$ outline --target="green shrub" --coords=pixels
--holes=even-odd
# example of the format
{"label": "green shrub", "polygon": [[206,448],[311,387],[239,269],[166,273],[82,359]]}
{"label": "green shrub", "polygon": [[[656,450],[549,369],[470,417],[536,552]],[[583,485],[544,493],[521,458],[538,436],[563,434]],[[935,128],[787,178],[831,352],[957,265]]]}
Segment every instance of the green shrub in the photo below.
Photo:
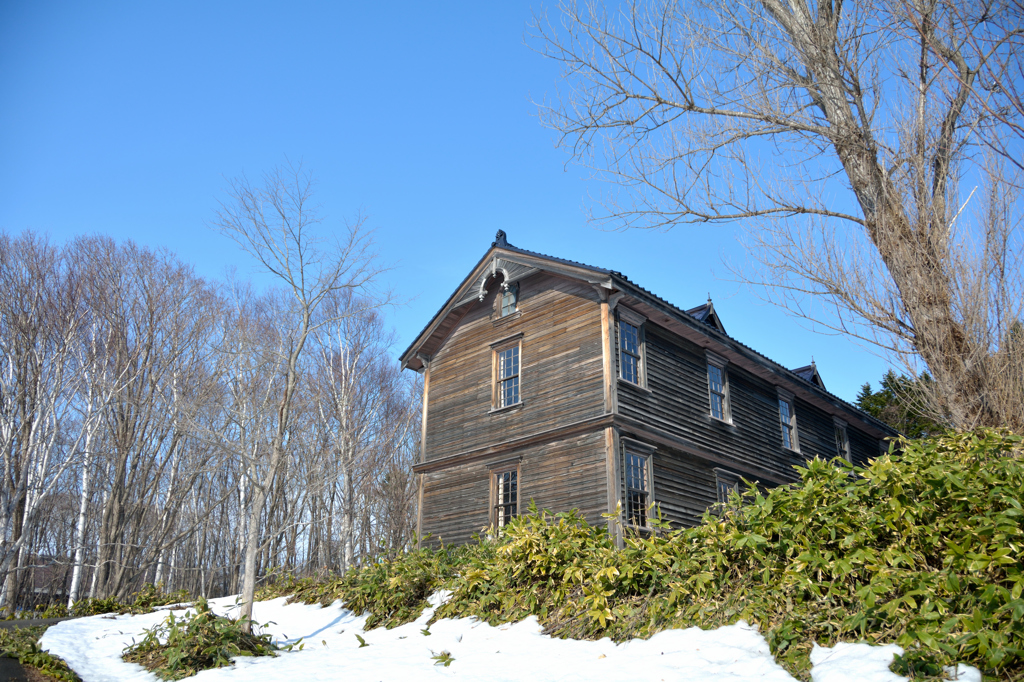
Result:
{"label": "green shrub", "polygon": [[394,557],[389,557],[339,576],[335,575],[299,579],[289,575],[284,575],[262,588],[257,594],[257,599],[267,599],[291,594],[291,601],[326,606],[338,600],[357,613],[369,613],[367,628],[382,626],[390,628],[416,619],[428,605],[427,598],[439,589],[443,589],[470,552],[479,553],[484,550],[478,546],[454,549],[442,547],[438,550],[421,549]]}
{"label": "green shrub", "polygon": [[707,514],[699,527],[626,538],[624,550],[617,550],[603,529],[590,526],[575,512],[551,515],[534,510],[505,527],[500,539],[452,550],[422,550],[353,571],[341,579],[296,583],[297,599],[325,604],[340,598],[356,612],[370,611],[369,627],[406,623],[420,615],[432,590],[449,589],[454,593],[434,618],[476,616],[495,624],[537,614],[550,634],[589,638],[610,637],[619,641],[677,627],[717,627],[743,619],[759,625],[779,662],[799,676],[806,676],[812,643],[828,646],[838,641],[896,642],[908,651],[897,664],[906,673],[924,677],[954,662],[965,662],[1002,677],[1024,678],[1024,507],[1024,462],[1020,459],[1021,437],[1003,431],[983,430],[901,443],[899,455],[884,455],[861,469],[815,460],[799,468],[799,482],[763,493],[752,487],[720,517]]}
{"label": "green shrub", "polygon": [[290,650],[293,646],[279,647],[273,643],[270,635],[246,631],[241,622],[214,614],[203,597],[196,602],[194,611],[187,611],[182,617],[176,617],[173,612],[161,623],[146,631],[142,640],[125,649],[123,656],[124,660],[140,664],[166,680],[178,680],[195,674],[202,670],[232,665],[232,658],[238,656],[274,656],[279,648]]}
{"label": "green shrub", "polygon": [[64,682],[81,682],[79,677],[71,670],[63,660],[39,649],[38,641],[46,630],[47,626],[35,626],[26,628],[16,628],[0,630],[0,655],[15,658],[23,665],[31,666],[54,679]]}

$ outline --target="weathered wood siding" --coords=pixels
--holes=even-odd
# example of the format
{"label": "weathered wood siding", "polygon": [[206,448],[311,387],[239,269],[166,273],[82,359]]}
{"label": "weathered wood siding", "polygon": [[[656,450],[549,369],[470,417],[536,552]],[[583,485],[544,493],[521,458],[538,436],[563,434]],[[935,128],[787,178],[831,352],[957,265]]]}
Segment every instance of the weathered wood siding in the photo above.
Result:
{"label": "weathered wood siding", "polygon": [[[533,501],[538,508],[559,511],[579,509],[592,524],[604,523],[600,515],[606,511],[606,476],[603,432],[599,431],[501,454],[492,461],[505,461],[512,457],[521,457],[519,479],[519,498],[522,512]],[[489,523],[490,501],[490,461],[483,461],[449,468],[424,474],[424,486],[422,532],[432,534],[428,544],[442,540],[446,543],[465,543]]]}
{"label": "weathered wood siding", "polygon": [[[496,285],[484,301],[473,305],[431,359],[426,434],[426,463],[495,446],[499,451],[485,459],[424,473],[421,531],[448,542],[466,542],[490,522],[490,463],[521,456],[519,486],[522,509],[533,499],[539,507],[559,511],[578,508],[596,523],[607,509],[606,449],[602,430],[545,440],[526,447],[500,447],[502,443],[554,431],[604,413],[601,320],[598,294],[590,285],[542,272],[519,282],[518,313],[502,319],[495,314]],[[492,412],[493,370],[493,343],[521,333],[520,378],[520,406]]]}
{"label": "weathered wood siding", "polygon": [[710,506],[716,503],[716,492],[715,475],[711,467],[701,460],[682,452],[660,447],[653,457],[654,500],[659,507],[663,518],[671,523],[686,526],[693,526],[698,524],[703,513]]}
{"label": "weathered wood siding", "polygon": [[[837,455],[832,415],[798,398],[794,400],[800,452],[790,450],[782,446],[777,390],[775,386],[732,364],[727,367],[732,424],[711,417],[705,351],[694,344],[649,321],[644,325],[646,374],[646,390],[623,381],[618,382],[618,412],[664,430],[736,464],[736,473],[749,477],[742,469],[762,470],[783,481],[796,480],[794,467],[817,455],[830,459]],[[655,460],[655,496],[669,520],[686,524],[694,523],[706,507],[716,501],[714,466],[729,468],[727,464],[711,464],[694,457],[660,447]],[[878,453],[877,441],[848,426],[853,461],[862,462]]]}
{"label": "weathered wood siding", "polygon": [[[519,282],[519,312],[503,319],[495,313],[496,285],[486,299],[453,315],[450,332],[431,357],[422,482],[421,531],[447,543],[463,543],[490,524],[492,464],[518,460],[520,512],[533,500],[539,508],[557,511],[580,509],[591,523],[604,524],[601,514],[622,495],[621,438],[632,438],[655,447],[652,462],[653,498],[668,521],[693,526],[716,499],[716,466],[766,485],[796,480],[795,466],[817,455],[830,459],[837,455],[832,414],[797,397],[794,401],[800,452],[783,448],[776,385],[730,362],[727,368],[731,421],[727,423],[710,417],[706,353],[696,344],[649,320],[643,325],[645,388],[618,380],[609,399],[617,416],[604,415],[601,304],[593,286],[543,271]],[[493,411],[493,343],[514,337],[521,337],[520,406]],[[879,453],[878,441],[848,425],[852,460],[860,465]],[[613,324],[611,371],[618,377],[618,324]],[[605,427],[618,434],[614,447],[605,442]]]}
{"label": "weathered wood siding", "polygon": [[[425,459],[429,461],[562,426],[603,412],[600,307],[596,291],[589,285],[541,272],[520,282],[519,313],[509,318],[494,318],[494,307],[497,285],[484,301],[473,306],[431,360]],[[522,406],[492,413],[492,344],[496,341],[522,332],[520,391]]]}

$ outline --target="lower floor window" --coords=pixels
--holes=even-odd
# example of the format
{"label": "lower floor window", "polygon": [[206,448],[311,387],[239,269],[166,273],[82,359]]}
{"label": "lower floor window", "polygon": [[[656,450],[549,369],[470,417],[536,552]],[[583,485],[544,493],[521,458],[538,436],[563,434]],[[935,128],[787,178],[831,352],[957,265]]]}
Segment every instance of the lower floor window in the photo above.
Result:
{"label": "lower floor window", "polygon": [[715,468],[714,470],[716,486],[716,498],[715,513],[720,513],[725,511],[729,506],[732,495],[740,492],[739,485],[740,477],[736,474],[725,469]]}
{"label": "lower floor window", "polygon": [[732,494],[739,492],[738,487],[738,483],[734,481],[730,481],[719,479],[717,482],[717,503],[723,506],[727,504]]}
{"label": "lower floor window", "polygon": [[495,490],[494,521],[496,527],[505,527],[518,513],[518,470],[510,470],[495,474]]}
{"label": "lower floor window", "polygon": [[625,455],[626,504],[626,517],[629,524],[639,527],[647,527],[647,515],[650,504],[650,490],[648,468],[648,456],[626,450]]}

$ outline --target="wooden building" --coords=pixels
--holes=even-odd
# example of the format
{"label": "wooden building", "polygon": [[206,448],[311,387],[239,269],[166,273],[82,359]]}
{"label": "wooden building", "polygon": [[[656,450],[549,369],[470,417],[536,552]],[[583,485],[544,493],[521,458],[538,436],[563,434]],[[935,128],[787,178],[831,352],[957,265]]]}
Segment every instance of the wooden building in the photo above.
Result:
{"label": "wooden building", "polygon": [[894,430],[827,392],[814,364],[790,371],[729,336],[711,302],[688,310],[675,307],[616,272],[512,247],[501,231],[489,250],[401,357],[402,366],[424,374],[421,460],[414,468],[419,484],[419,534],[460,544],[488,526],[500,526],[533,500],[539,508],[560,511],[578,508],[592,524],[621,504],[623,525],[645,529],[655,506],[673,524],[694,525],[708,507],[724,500],[742,478],[768,487],[794,481],[793,466],[813,457],[840,457],[859,464],[878,454]]}

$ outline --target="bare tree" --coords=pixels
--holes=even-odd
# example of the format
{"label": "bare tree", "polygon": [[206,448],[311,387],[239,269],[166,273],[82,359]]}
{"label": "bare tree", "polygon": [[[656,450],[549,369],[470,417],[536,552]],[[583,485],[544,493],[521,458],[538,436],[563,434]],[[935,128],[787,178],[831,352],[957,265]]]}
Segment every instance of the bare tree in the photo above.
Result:
{"label": "bare tree", "polygon": [[[353,566],[357,553],[357,512],[370,507],[374,497],[375,476],[389,469],[398,456],[412,426],[415,401],[407,401],[406,387],[389,353],[392,340],[372,303],[347,292],[339,292],[325,300],[322,310],[323,321],[316,333],[316,363],[311,375],[311,399],[316,405],[321,441],[325,444],[326,455],[322,470],[340,509],[339,537],[341,548],[338,565],[342,572]],[[328,506],[328,514],[334,515],[334,504]],[[374,533],[367,527],[363,535]]]}
{"label": "bare tree", "polygon": [[[368,261],[341,275],[314,307],[303,328],[302,303],[293,289],[275,289],[257,297],[245,283],[232,283],[225,297],[171,255],[92,236],[57,247],[28,233],[14,238],[0,233],[0,459],[0,582],[7,611],[81,596],[125,596],[148,581],[213,597],[235,592],[246,576],[237,570],[249,553],[251,531],[260,539],[249,574],[253,579],[274,565],[301,573],[352,564],[407,545],[412,514],[411,478],[405,470],[415,449],[416,396],[390,357],[383,319],[364,290],[371,266],[357,228],[347,256]],[[305,284],[311,286],[322,262],[304,246]],[[293,350],[306,328],[312,344],[296,359]],[[343,424],[348,438],[343,453],[332,430]],[[282,430],[282,401],[291,380],[293,387]],[[251,504],[263,488],[262,513]],[[320,250],[341,259],[342,251]]]}
{"label": "bare tree", "polygon": [[293,404],[300,381],[300,361],[308,339],[317,326],[316,313],[325,298],[334,292],[347,289],[355,290],[369,287],[378,273],[370,240],[361,220],[347,227],[345,239],[332,243],[316,236],[315,229],[321,219],[311,201],[313,185],[311,176],[300,167],[289,166],[267,172],[261,185],[253,185],[244,177],[231,182],[229,203],[223,203],[214,223],[222,233],[232,238],[267,272],[277,278],[283,290],[281,302],[288,305],[277,318],[280,322],[271,381],[277,385],[272,393],[273,411],[269,416],[271,436],[267,447],[254,450],[247,464],[252,493],[248,512],[240,618],[250,622],[256,583],[256,559],[260,544],[260,521],[268,498],[275,489],[275,480],[286,459]]}
{"label": "bare tree", "polygon": [[99,526],[93,596],[125,596],[142,573],[158,562],[167,545],[176,541],[176,528],[170,521],[181,507],[194,481],[205,473],[214,452],[189,438],[192,415],[206,399],[205,393],[211,390],[211,381],[204,367],[220,304],[208,286],[188,267],[166,252],[151,252],[128,242],[120,246],[106,238],[79,240],[80,257],[90,267],[89,307],[96,324],[106,330],[101,351],[106,373],[86,375],[99,384],[109,386],[113,397],[103,413],[105,437],[102,511]]}
{"label": "bare tree", "polygon": [[[997,79],[1019,70],[1022,31],[1020,5],[997,0],[962,3],[944,0],[902,0],[859,3],[764,0],[739,2],[638,0],[610,9],[599,1],[561,3],[561,26],[536,22],[540,50],[563,64],[566,86],[559,101],[541,111],[576,158],[622,189],[609,196],[602,219],[619,226],[654,227],[746,221],[751,255],[760,262],[750,279],[768,285],[771,299],[836,330],[874,341],[915,370],[922,361],[935,380],[934,411],[957,426],[1006,424],[1024,428],[1024,399],[1003,399],[1008,333],[1022,313],[1021,245],[1015,179],[983,152],[988,148],[1019,159],[1021,112],[1010,100],[1015,92]],[[984,187],[971,205],[971,187]]]}
{"label": "bare tree", "polygon": [[57,248],[29,234],[13,239],[0,234],[0,422],[0,451],[2,455],[2,477],[0,481],[0,576],[3,580],[2,605],[10,613],[18,602],[16,568],[25,566],[25,548],[36,530],[36,522],[63,474],[75,464],[65,445],[73,410],[69,387],[74,381],[74,344],[82,320],[77,284]]}

